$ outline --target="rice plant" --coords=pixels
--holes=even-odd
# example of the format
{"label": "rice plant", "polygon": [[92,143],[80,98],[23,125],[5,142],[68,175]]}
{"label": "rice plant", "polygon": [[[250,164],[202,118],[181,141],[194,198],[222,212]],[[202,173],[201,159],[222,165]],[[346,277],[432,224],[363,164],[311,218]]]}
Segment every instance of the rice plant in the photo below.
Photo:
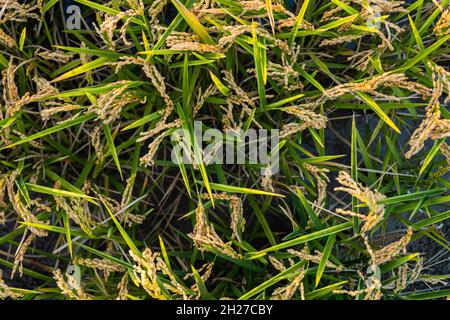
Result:
{"label": "rice plant", "polygon": [[[436,299],[449,297],[449,190],[450,148],[445,139],[450,135],[450,0],[114,0],[108,1],[0,0],[0,66],[1,72],[0,129],[0,299],[164,300],[201,299],[309,300]],[[248,132],[276,132],[278,141],[266,156],[276,156],[276,171],[271,162],[255,161],[251,154],[233,154],[225,161],[214,161],[237,141],[250,148],[244,137]],[[224,134],[218,144],[203,140],[211,131]],[[182,145],[183,159],[173,151]]]}

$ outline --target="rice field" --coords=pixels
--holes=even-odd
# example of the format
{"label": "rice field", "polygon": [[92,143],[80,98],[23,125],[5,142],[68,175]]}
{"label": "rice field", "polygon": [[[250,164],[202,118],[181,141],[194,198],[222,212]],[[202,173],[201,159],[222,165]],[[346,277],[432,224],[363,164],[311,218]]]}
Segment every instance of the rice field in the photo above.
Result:
{"label": "rice field", "polygon": [[0,0],[0,299],[29,300],[217,300],[344,300],[445,299],[449,297],[450,148],[445,139],[450,135],[450,0],[114,0],[108,1]]}

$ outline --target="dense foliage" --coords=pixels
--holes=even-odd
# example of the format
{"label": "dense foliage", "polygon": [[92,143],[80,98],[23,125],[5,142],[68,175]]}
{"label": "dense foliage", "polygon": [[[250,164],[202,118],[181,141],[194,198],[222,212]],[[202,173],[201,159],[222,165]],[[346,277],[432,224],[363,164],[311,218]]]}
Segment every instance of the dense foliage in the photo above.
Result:
{"label": "dense foliage", "polygon": [[[450,148],[445,140],[450,134],[450,5],[448,0],[393,1],[389,0],[176,0],[46,1],[0,0],[0,66],[1,72],[0,129],[0,298],[27,299],[426,299],[448,297],[448,242]],[[194,121],[201,121],[203,132],[211,128],[237,135],[253,129],[278,129],[280,140],[273,150],[279,154],[279,171],[270,176],[271,167],[260,163],[229,164],[209,163],[194,134]],[[171,153],[176,142],[172,138],[179,128],[192,134],[185,145],[196,161],[192,164],[172,162]]]}

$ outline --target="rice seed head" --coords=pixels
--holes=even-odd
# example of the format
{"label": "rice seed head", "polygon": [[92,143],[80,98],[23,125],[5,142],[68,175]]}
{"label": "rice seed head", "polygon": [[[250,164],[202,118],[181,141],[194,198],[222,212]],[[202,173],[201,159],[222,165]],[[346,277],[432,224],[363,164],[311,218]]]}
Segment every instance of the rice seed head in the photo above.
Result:
{"label": "rice seed head", "polygon": [[79,105],[75,104],[58,104],[58,106],[54,106],[43,109],[40,112],[41,117],[43,121],[47,121],[54,115],[63,112],[67,112],[80,109],[83,108]]}
{"label": "rice seed head", "polygon": [[194,227],[193,232],[187,235],[193,240],[194,245],[201,251],[207,251],[209,247],[214,249],[220,253],[231,257],[236,259],[240,259],[241,255],[237,253],[233,250],[231,246],[231,242],[225,243],[219,236],[216,232],[212,224],[208,224],[207,222],[203,205],[201,203],[197,206],[196,213],[196,223]]}
{"label": "rice seed head", "polygon": [[127,300],[128,290],[128,280],[129,276],[127,272],[126,272],[119,283],[117,287],[118,291],[118,295],[116,299],[117,300]]}
{"label": "rice seed head", "polygon": [[273,267],[277,270],[281,272],[285,271],[286,269],[285,265],[284,264],[281,260],[278,259],[273,256],[269,256],[269,260]]}
{"label": "rice seed head", "polygon": [[181,295],[185,299],[189,298],[184,286],[180,284],[158,252],[153,252],[150,248],[146,248],[143,252],[141,257],[138,256],[131,251],[130,254],[135,262],[133,267],[133,271],[138,282],[153,299],[164,300],[168,299],[163,294],[158,279],[157,272],[161,272],[165,275],[169,277],[170,282],[161,284],[168,290],[172,291],[173,293]]}
{"label": "rice seed head", "polygon": [[[231,222],[230,226],[232,231],[232,238],[239,240],[237,241],[242,241],[240,234],[244,231],[245,225],[245,220],[243,216],[243,212],[242,203],[241,199],[235,195],[230,195],[226,193],[221,193],[217,194],[213,194],[213,200],[224,200],[229,202],[231,213]],[[209,194],[201,194],[202,199],[209,199]]]}
{"label": "rice seed head", "polygon": [[413,232],[411,228],[408,228],[407,233],[397,241],[394,242],[378,250],[374,251],[373,259],[372,263],[379,265],[390,261],[397,255],[404,250],[405,250],[411,239]]}
{"label": "rice seed head", "polygon": [[75,257],[72,262],[76,265],[86,266],[86,267],[107,272],[107,273],[114,272],[124,272],[126,269],[122,266],[110,260],[96,258],[90,259],[79,257]]}
{"label": "rice seed head", "polygon": [[329,46],[333,46],[339,44],[350,42],[357,40],[363,37],[364,35],[365,34],[361,34],[359,35],[349,35],[337,37],[332,39],[328,39],[322,40],[320,44],[319,45],[320,47]]}
{"label": "rice seed head", "polygon": [[104,157],[104,153],[103,152],[104,146],[101,142],[101,132],[100,134],[101,129],[100,126],[96,126],[89,134],[90,139],[93,147],[95,151],[96,158],[97,163],[99,163],[103,162]]}
{"label": "rice seed head", "polygon": [[158,284],[157,279],[157,270],[156,261],[158,254],[153,252],[148,248],[142,253],[142,257],[135,255],[131,249],[129,253],[133,259],[135,263],[133,267],[133,272],[135,276],[137,281],[153,299],[164,300],[165,298],[162,293],[161,289]]}
{"label": "rice seed head", "polygon": [[[300,258],[302,260],[306,260],[312,262],[316,264],[319,264],[322,258],[322,253],[320,252],[314,252],[314,254],[310,254],[308,251],[308,247],[306,245],[305,247],[302,251],[298,251],[293,249],[288,249],[288,251],[287,252],[295,256]],[[333,269],[337,270],[338,272],[342,270],[342,267],[340,266],[335,265],[335,264],[328,260],[326,264],[327,267]]]}
{"label": "rice seed head", "polygon": [[442,154],[445,158],[448,164],[447,166],[447,170],[450,169],[450,146],[448,144],[444,143],[443,143],[440,148],[440,150]]}
{"label": "rice seed head", "polygon": [[[293,281],[288,284],[288,285],[281,287],[279,287],[274,290],[270,299],[273,300],[291,300],[296,292],[301,288],[302,284],[302,282],[306,274],[306,272],[303,267],[297,274],[293,280]],[[303,297],[304,293],[301,293],[302,298]]]}
{"label": "rice seed head", "polygon": [[[351,195],[367,205],[369,209],[369,213],[365,216],[360,215],[355,213],[350,214],[358,217],[363,219],[364,224],[361,230],[364,233],[369,231],[379,222],[383,219],[384,215],[385,209],[384,205],[377,204],[377,202],[385,198],[385,196],[375,190],[373,191],[359,183],[353,180],[349,174],[344,171],[340,171],[337,180],[342,186],[334,189],[336,191],[342,191],[347,193]],[[350,212],[343,210],[338,210],[335,212],[342,214],[347,214]]]}
{"label": "rice seed head", "polygon": [[21,4],[16,0],[0,0],[0,8],[4,8],[5,10],[0,18],[0,25],[9,22],[27,22],[28,19],[39,19],[39,15],[35,12],[42,9],[42,1],[38,0],[35,5],[25,3]]}
{"label": "rice seed head", "polygon": [[158,24],[159,22],[158,15],[162,12],[164,8],[167,3],[167,0],[155,0],[151,5],[148,11],[148,14],[150,18],[150,23],[153,24]]}
{"label": "rice seed head", "polygon": [[52,61],[64,64],[68,63],[72,58],[74,55],[70,53],[63,52],[59,50],[54,51],[46,50],[40,48],[34,52],[34,55],[43,59]]}
{"label": "rice seed head", "polygon": [[399,293],[405,289],[407,287],[408,283],[407,284],[408,278],[408,265],[406,262],[405,264],[399,267],[398,270],[398,278],[395,282],[395,286],[394,291],[395,293]]}
{"label": "rice seed head", "polygon": [[[433,71],[433,89],[430,100],[425,110],[426,110],[425,118],[411,136],[409,143],[409,150],[405,153],[405,157],[409,159],[423,148],[426,140],[431,139],[435,140],[450,136],[450,120],[441,118],[440,102],[439,100],[443,94],[444,90],[444,86],[448,91],[450,88],[450,72],[439,66],[430,62],[427,66]],[[445,99],[444,103],[450,102],[450,95]]]}
{"label": "rice seed head", "polygon": [[[40,221],[30,210],[27,205],[24,204],[21,199],[20,192],[16,192],[14,189],[15,183],[17,176],[17,171],[13,171],[9,176],[7,181],[6,186],[8,197],[12,205],[15,212],[23,221],[31,223],[40,224],[48,224],[48,220],[47,222]],[[40,237],[45,237],[49,234],[45,230],[33,227],[27,227],[30,231]]]}
{"label": "rice seed head", "polygon": [[159,136],[154,139],[150,145],[149,145],[147,154],[140,158],[140,161],[141,165],[148,166],[153,166],[154,164],[154,159],[159,146],[164,138],[166,134],[160,134]]}
{"label": "rice seed head", "polygon": [[325,205],[326,193],[326,189],[328,185],[329,179],[326,175],[330,171],[325,168],[321,168],[305,163],[304,166],[313,176],[316,180],[317,194],[318,192],[317,198],[314,202],[315,206],[314,210],[318,216],[321,212],[321,208]]}
{"label": "rice seed head", "polygon": [[94,24],[94,29],[101,38],[105,44],[111,48],[116,48],[116,42],[114,39],[114,33],[116,30],[119,22],[123,21],[123,23],[119,30],[120,38],[126,46],[132,44],[127,40],[126,36],[126,32],[128,27],[131,22],[132,18],[144,14],[144,5],[142,1],[138,1],[132,8],[125,11],[122,11],[115,15],[104,14],[104,19],[98,28]]}
{"label": "rice seed head", "polygon": [[[63,210],[67,214],[70,219],[80,226],[83,231],[87,234],[93,236],[92,230],[98,225],[92,218],[88,208],[87,201],[76,198],[71,198],[67,200],[65,197],[61,196],[54,195],[54,198],[57,210]],[[54,189],[60,189],[61,185],[60,181],[56,181],[54,185]]]}
{"label": "rice seed head", "polygon": [[450,9],[447,9],[442,12],[440,17],[436,24],[435,25],[433,30],[434,34],[438,37],[441,37],[450,34]]}
{"label": "rice seed head", "polygon": [[17,269],[19,270],[20,277],[22,277],[23,273],[23,263],[24,257],[28,248],[34,240],[36,238],[36,234],[32,233],[26,238],[27,239],[20,244],[15,256],[14,265],[11,275],[12,279]]}
{"label": "rice seed head", "polygon": [[186,51],[194,51],[206,53],[222,53],[219,47],[215,45],[206,44],[200,42],[200,38],[196,35],[188,33],[182,32],[174,32],[167,37],[166,44],[169,48],[173,50]]}
{"label": "rice seed head", "polygon": [[22,297],[23,295],[19,293],[16,292],[4,282],[2,275],[2,270],[0,270],[0,299],[6,299],[8,298],[13,299],[17,299]]}
{"label": "rice seed head", "polygon": [[10,48],[11,48],[15,47],[16,44],[14,39],[7,34],[1,29],[0,30],[0,43]]}
{"label": "rice seed head", "polygon": [[284,138],[296,133],[301,132],[309,128],[320,129],[325,128],[328,119],[324,116],[307,109],[301,108],[294,106],[281,109],[285,112],[294,115],[302,121],[302,123],[293,122],[283,125],[282,129],[280,132],[280,138]]}
{"label": "rice seed head", "polygon": [[61,290],[61,293],[71,299],[78,300],[89,300],[92,299],[88,296],[77,282],[75,278],[71,275],[67,275],[67,281],[65,280],[63,275],[60,269],[53,270],[53,276],[59,289]]}
{"label": "rice seed head", "polygon": [[6,118],[13,115],[20,110],[16,110],[15,105],[16,101],[20,100],[17,86],[15,82],[15,74],[17,66],[13,62],[12,57],[9,62],[8,67],[2,71],[2,76],[3,96],[3,100],[5,104],[6,110]]}
{"label": "rice seed head", "polygon": [[115,84],[123,84],[123,85],[110,91],[110,92],[100,94],[98,98],[96,103],[92,105],[88,108],[88,111],[92,111],[96,113],[98,117],[105,125],[109,125],[114,121],[120,118],[120,115],[123,107],[131,103],[140,101],[140,98],[136,96],[133,92],[127,91],[128,87],[128,81],[119,81]]}

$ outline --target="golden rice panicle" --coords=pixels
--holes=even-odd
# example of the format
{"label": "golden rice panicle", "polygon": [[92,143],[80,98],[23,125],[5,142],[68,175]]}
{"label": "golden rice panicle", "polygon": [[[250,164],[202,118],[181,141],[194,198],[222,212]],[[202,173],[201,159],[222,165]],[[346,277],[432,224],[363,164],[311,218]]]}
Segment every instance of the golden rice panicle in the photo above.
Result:
{"label": "golden rice panicle", "polygon": [[196,223],[193,232],[187,235],[192,239],[195,246],[201,251],[207,251],[211,248],[220,253],[231,257],[236,259],[240,259],[241,255],[236,252],[231,246],[231,242],[225,243],[219,236],[216,232],[212,224],[207,223],[204,208],[202,204],[199,204],[196,210]]}
{"label": "golden rice panicle", "polygon": [[329,170],[325,168],[321,168],[305,163],[304,166],[308,171],[316,180],[317,194],[318,192],[317,198],[314,202],[315,206],[314,210],[318,216],[321,212],[321,208],[325,205],[326,193],[326,189],[328,185],[329,179],[326,174],[329,173]]}
{"label": "golden rice panicle", "polygon": [[[8,175],[0,174],[0,208],[5,208],[9,205],[5,202],[5,197],[6,193],[5,192],[9,179],[8,180]],[[4,214],[2,215],[4,218],[5,214],[3,211],[2,211],[0,211]]]}
{"label": "golden rice panicle", "polygon": [[[159,256],[157,259],[157,267],[162,273],[168,277],[170,281],[169,283],[165,283],[163,284],[166,289],[179,296],[184,300],[189,300],[191,299],[191,295],[189,295],[187,288],[182,284],[179,281],[177,277],[176,277],[171,269],[161,257]],[[199,296],[199,290],[197,290]]]}
{"label": "golden rice panicle", "polygon": [[100,94],[98,98],[96,103],[90,106],[88,110],[96,113],[99,119],[103,121],[104,124],[109,125],[114,121],[120,118],[120,114],[123,107],[131,103],[136,102],[140,100],[133,92],[127,91],[128,87],[128,83],[119,81],[117,84],[123,84],[123,85],[110,91],[110,92]]}
{"label": "golden rice panicle", "polygon": [[0,268],[0,299],[8,299],[6,298],[16,299],[21,298],[23,295],[17,292],[16,292],[5,283],[2,276],[2,271]]}
{"label": "golden rice panicle", "polygon": [[207,224],[205,212],[203,204],[199,202],[195,211],[195,216],[196,222],[194,226],[193,233],[194,234],[202,234],[206,233],[206,230]]}
{"label": "golden rice panicle", "polygon": [[225,35],[220,38],[218,42],[218,47],[223,51],[221,52],[226,52],[232,45],[236,40],[237,37],[242,34],[252,31],[251,26],[245,25],[239,25],[235,26],[224,26],[223,28],[225,32],[230,33],[226,35]]}
{"label": "golden rice panicle", "polygon": [[96,160],[97,164],[103,162],[104,157],[103,148],[104,150],[104,145],[102,145],[101,140],[101,130],[100,126],[95,126],[89,134],[90,139],[93,147],[95,151]]}
{"label": "golden rice panicle", "polygon": [[348,42],[353,42],[351,41],[357,40],[363,37],[365,35],[363,34],[359,35],[349,35],[337,37],[332,39],[328,39],[322,40],[320,44],[318,45],[321,47],[328,46],[332,46]]}
{"label": "golden rice panicle", "polygon": [[[14,189],[15,185],[15,181],[18,175],[16,170],[14,171],[7,177],[6,188],[9,200],[11,203],[15,212],[23,221],[31,223],[40,224],[48,224],[48,222],[44,222],[39,220],[30,210],[28,206],[22,202],[20,192],[16,192]],[[45,237],[48,235],[47,231],[39,228],[31,227],[27,227],[30,231],[39,237]]]}
{"label": "golden rice panicle", "polygon": [[0,211],[0,226],[5,224],[6,222],[6,216],[4,211]]}
{"label": "golden rice panicle", "polygon": [[230,200],[231,214],[231,221],[232,237],[238,240],[238,241],[242,241],[241,237],[241,233],[244,231],[245,225],[245,220],[243,216],[243,212],[242,203],[241,199],[237,196],[233,195],[235,196],[231,196]]}
{"label": "golden rice panicle", "polygon": [[242,255],[236,252],[232,247],[231,242],[225,243],[219,236],[212,225],[208,225],[205,234],[187,234],[192,239],[194,243],[200,251],[211,251],[210,248],[213,248],[212,252],[217,252],[224,255],[228,256],[234,259],[242,259]]}
{"label": "golden rice panicle", "polygon": [[445,9],[447,10],[442,11],[441,15],[434,28],[433,31],[436,36],[441,37],[450,34],[450,9]]}
{"label": "golden rice panicle", "polygon": [[406,262],[405,264],[399,267],[398,270],[398,278],[395,282],[395,286],[394,291],[396,293],[398,293],[402,291],[407,288],[408,282],[407,284],[408,278],[408,265]]}
{"label": "golden rice panicle", "polygon": [[46,80],[46,79],[41,77],[37,77],[35,80],[36,86],[36,93],[31,96],[30,100],[34,102],[35,101],[54,95],[58,94],[59,93],[58,89],[51,84],[50,81]]}
{"label": "golden rice panicle", "polygon": [[281,86],[288,91],[293,91],[299,89],[303,89],[304,87],[303,83],[299,80],[300,73],[293,69],[291,64],[290,64],[285,57],[284,59],[282,59],[283,65],[275,63],[269,61],[267,68],[267,75],[271,77],[274,80]]}
{"label": "golden rice panicle", "polygon": [[140,224],[144,222],[145,216],[143,215],[130,213],[129,210],[125,210],[130,202],[131,202],[132,196],[133,187],[135,182],[135,174],[133,174],[127,179],[125,188],[123,192],[121,201],[119,206],[121,213],[115,216],[119,219],[118,220],[126,224],[131,227],[133,223]]}
{"label": "golden rice panicle", "polygon": [[126,272],[117,286],[118,291],[118,295],[116,299],[117,300],[127,300],[128,290],[128,279],[129,277],[128,272]]}
{"label": "golden rice panicle", "polygon": [[81,286],[77,281],[72,275],[67,275],[67,281],[65,280],[63,275],[60,269],[53,270],[53,276],[59,289],[61,290],[61,293],[71,299],[78,300],[89,300],[91,299],[84,291]]}
{"label": "golden rice panicle", "polygon": [[[285,19],[281,19],[277,20],[277,27],[280,31],[281,30],[284,28],[293,28],[296,22],[296,18],[295,16],[291,16]],[[299,26],[299,28],[307,30],[314,30],[315,28],[313,24],[303,19]]]}
{"label": "golden rice panicle", "polygon": [[14,39],[7,34],[1,29],[0,30],[0,44],[2,44],[10,48],[13,48],[16,44]]}
{"label": "golden rice panicle", "polygon": [[83,108],[79,105],[75,104],[55,104],[58,106],[51,106],[51,103],[47,103],[47,108],[45,109],[41,109],[40,114],[43,121],[47,121],[48,120],[54,115],[61,112],[68,112],[73,110],[77,110]]}
{"label": "golden rice panicle", "polygon": [[148,11],[148,15],[150,16],[150,23],[153,24],[158,24],[159,22],[158,15],[162,12],[164,8],[167,3],[167,0],[157,0],[153,1]]}
{"label": "golden rice panicle", "polygon": [[[396,99],[396,97],[388,96],[376,91],[381,87],[389,88],[390,87],[399,87],[423,96],[426,97],[432,94],[431,90],[421,84],[411,81],[402,73],[393,73],[388,72],[360,82],[351,82],[340,84],[326,90],[321,97],[312,103],[311,104],[311,109],[319,106],[323,103],[330,100],[334,100],[346,94],[353,94],[357,92],[362,92],[369,93],[374,95],[388,98],[389,100]],[[353,64],[354,68],[360,63],[366,63],[367,65],[368,58],[372,53],[368,51],[363,51],[349,58],[349,60],[354,59],[361,59],[361,61]]]}
{"label": "golden rice panicle", "polygon": [[162,133],[153,140],[149,145],[147,154],[140,158],[140,164],[146,166],[146,167],[155,165],[154,164],[154,159],[159,146],[166,135]]}
{"label": "golden rice panicle", "polygon": [[[381,287],[382,287],[381,282],[378,278],[374,277],[370,277],[370,279],[365,279],[364,284],[365,288],[357,290],[347,290],[345,289],[333,290],[333,294],[345,294],[352,297],[362,296],[363,300],[379,300],[382,298],[382,294]],[[362,280],[364,277],[360,271],[357,272]]]}
{"label": "golden rice panicle", "polygon": [[261,187],[266,191],[271,192],[275,192],[275,190],[273,184],[274,181],[273,180],[272,170],[270,165],[267,165],[265,169],[262,178],[261,183]]}
{"label": "golden rice panicle", "polygon": [[296,133],[301,132],[309,128],[320,129],[325,128],[328,119],[324,116],[307,109],[301,108],[294,106],[283,108],[284,112],[294,115],[298,118],[304,122],[298,123],[294,122],[283,125],[282,129],[280,132],[280,138],[284,138]]}
{"label": "golden rice panicle", "polygon": [[43,78],[39,77],[35,78],[36,88],[36,93],[32,94],[27,91],[21,98],[19,95],[17,86],[15,82],[15,74],[17,70],[17,66],[13,63],[13,59],[11,58],[7,69],[3,70],[2,72],[3,98],[6,105],[6,117],[10,117],[21,111],[24,106],[32,102],[35,102],[58,93],[58,90],[50,84],[50,82]]}
{"label": "golden rice panicle", "polygon": [[[409,159],[423,148],[426,140],[431,139],[436,140],[450,136],[450,119],[442,119],[439,100],[443,94],[444,90],[444,86],[448,90],[450,90],[450,72],[439,66],[430,62],[427,66],[433,71],[433,91],[429,102],[426,108],[425,118],[414,132],[411,137],[408,143],[410,148],[405,154],[405,158]],[[450,102],[450,95],[448,95],[444,102],[445,103]]]}
{"label": "golden rice panicle", "polygon": [[[218,200],[224,200],[229,202],[231,213],[231,222],[230,226],[232,231],[232,238],[239,240],[237,241],[242,241],[241,234],[244,230],[245,226],[245,220],[243,216],[243,212],[242,203],[241,199],[235,195],[230,195],[226,193],[220,193],[218,194],[213,194],[213,199]],[[209,194],[203,194],[200,196],[204,199],[209,199]],[[201,215],[199,218],[201,219]]]}
{"label": "golden rice panicle", "polygon": [[133,214],[129,212],[123,212],[121,213],[116,215],[117,219],[121,222],[125,223],[126,225],[130,227],[134,224],[142,224],[144,221],[146,216],[138,214]]}
{"label": "golden rice panicle", "polygon": [[373,258],[374,259],[373,264],[380,265],[390,261],[397,255],[401,252],[406,249],[406,246],[410,243],[413,232],[411,228],[408,228],[407,233],[397,241],[394,242],[377,250],[374,250],[373,253],[374,253]]}
{"label": "golden rice panicle", "polygon": [[[333,190],[338,191],[342,191],[347,193],[351,195],[367,205],[369,210],[367,217],[365,215],[364,224],[361,230],[363,233],[369,231],[379,222],[383,219],[384,215],[385,209],[384,205],[377,204],[377,202],[385,198],[385,196],[375,190],[373,191],[359,183],[353,180],[349,174],[344,171],[340,171],[337,180],[343,187],[337,187]],[[336,212],[344,214],[348,211],[340,210]],[[356,214],[354,215],[361,217],[360,215]]]}
{"label": "golden rice panicle", "polygon": [[99,27],[93,25],[96,31],[106,45],[112,48],[116,48],[116,41],[114,41],[114,33],[120,21],[124,21],[119,31],[121,39],[126,46],[133,44],[127,40],[126,36],[126,32],[129,25],[133,17],[144,14],[144,5],[142,1],[140,1],[135,3],[137,4],[130,6],[133,8],[128,10],[119,12],[118,14],[114,15],[105,14],[102,22]]}
{"label": "golden rice panicle", "polygon": [[174,108],[174,104],[172,100],[167,93],[166,88],[165,79],[158,70],[155,65],[147,63],[148,62],[141,62],[143,70],[146,75],[151,81],[153,85],[163,99],[167,107],[161,111],[163,115],[161,122],[165,123],[170,115]]}
{"label": "golden rice panicle", "polygon": [[440,150],[442,154],[445,158],[447,162],[447,166],[450,170],[450,146],[448,144],[444,143],[443,143],[440,148]]}
{"label": "golden rice panicle", "polygon": [[273,256],[269,256],[269,260],[273,267],[277,270],[281,272],[285,271],[286,269],[285,265],[284,264],[281,260],[278,259]]}
{"label": "golden rice panicle", "polygon": [[72,59],[73,55],[69,53],[63,52],[59,50],[54,51],[39,49],[37,50],[36,50],[34,54],[39,57],[45,60],[50,60],[56,62],[62,63],[63,64],[67,63]]}
{"label": "golden rice panicle", "polygon": [[17,269],[19,270],[20,277],[22,277],[23,273],[23,263],[24,257],[28,248],[36,237],[36,234],[32,233],[26,238],[26,240],[21,243],[18,248],[15,256],[14,265],[11,275],[11,279],[13,277]]}
{"label": "golden rice panicle", "polygon": [[405,154],[405,159],[410,159],[414,155],[418,153],[424,147],[425,141],[431,137],[438,126],[439,126],[441,113],[440,112],[440,104],[436,103],[429,107],[426,113],[425,118],[414,132],[411,137],[409,143],[409,150]]}
{"label": "golden rice panicle", "polygon": [[[30,141],[29,144],[35,148],[43,150],[44,148],[43,144],[37,141]],[[21,139],[26,139],[27,137],[26,135],[19,131],[14,129],[12,132],[13,133],[19,137]]]}
{"label": "golden rice panicle", "polygon": [[[307,246],[305,246],[305,247],[302,251],[298,251],[293,249],[288,249],[288,251],[287,252],[293,255],[298,257],[302,260],[306,260],[312,262],[316,264],[319,264],[322,258],[322,253],[318,251],[313,254],[311,254],[307,251],[309,250]],[[329,268],[336,269],[337,271],[341,271],[342,267],[343,266],[338,266],[328,260],[325,265]]]}
{"label": "golden rice panicle", "polygon": [[160,300],[166,300],[166,297],[163,295],[157,279],[157,270],[158,272],[157,263],[158,253],[153,253],[151,249],[146,248],[142,254],[142,257],[138,256],[132,251],[129,252],[135,263],[133,267],[133,272],[135,276],[136,280],[152,298]]}
{"label": "golden rice panicle", "polygon": [[217,91],[217,87],[213,84],[211,84],[211,85],[207,87],[207,89],[203,92],[201,88],[197,98],[195,105],[193,109],[193,116],[195,117],[198,113],[209,97],[214,95]]}
{"label": "golden rice panicle", "polygon": [[255,103],[254,102],[250,97],[236,82],[233,75],[230,71],[224,70],[222,72],[224,76],[224,79],[228,85],[230,89],[232,89],[235,97],[232,97],[234,100],[236,102],[244,107],[250,107],[254,108],[255,107]]}
{"label": "golden rice panicle", "polygon": [[17,66],[13,62],[12,57],[9,62],[8,67],[2,71],[3,100],[5,104],[6,110],[6,117],[13,116],[16,112],[20,111],[15,108],[15,103],[20,99],[17,86],[15,82],[15,74]]}
{"label": "golden rice panicle", "polygon": [[200,42],[200,38],[197,35],[183,32],[173,32],[168,36],[166,40],[166,44],[169,48],[173,50],[188,51],[194,51],[206,53],[220,53],[221,51],[219,47],[215,45],[206,44]]}
{"label": "golden rice panicle", "polygon": [[304,287],[302,282],[306,273],[303,267],[300,271],[288,285],[281,287],[275,289],[272,294],[270,299],[273,300],[291,300],[297,291],[299,290],[301,295],[301,300],[304,300]]}
{"label": "golden rice panicle", "polygon": [[110,260],[96,258],[90,259],[79,257],[75,257],[73,260],[73,264],[78,265],[86,266],[86,267],[107,272],[107,273],[114,272],[122,272],[126,271],[126,268]]}
{"label": "golden rice panicle", "polygon": [[170,123],[166,123],[162,121],[161,121],[156,124],[155,128],[149,130],[145,132],[140,132],[140,136],[137,140],[137,142],[142,142],[148,139],[165,130],[171,129],[173,128],[177,128],[181,126],[181,120],[177,119],[176,120]]}
{"label": "golden rice panicle", "polygon": [[0,6],[3,10],[2,14],[0,17],[0,25],[9,21],[14,22],[25,22],[29,19],[39,19],[39,15],[37,14],[37,10],[42,10],[42,0],[38,0],[36,4],[19,3],[19,1],[15,0],[0,0]]}
{"label": "golden rice panicle", "polygon": [[122,195],[121,206],[121,208],[125,208],[131,200],[132,196],[133,188],[135,181],[136,174],[132,174],[126,181],[126,185]]}
{"label": "golden rice panicle", "polygon": [[[61,196],[54,195],[55,202],[57,210],[63,210],[72,221],[79,225],[84,232],[89,235],[93,235],[92,230],[98,225],[92,218],[87,206],[83,205],[87,202],[78,198],[72,198],[67,201],[65,197]],[[60,189],[61,184],[58,180],[54,185],[54,189]]]}
{"label": "golden rice panicle", "polygon": [[[443,91],[441,91],[439,86],[441,85],[443,87],[450,93],[450,71],[447,70],[443,67],[433,63],[430,62],[426,65],[432,70],[433,74],[433,79],[434,89],[433,93],[435,93],[434,99],[443,94]],[[446,104],[450,102],[450,94],[448,94],[444,102]]]}

